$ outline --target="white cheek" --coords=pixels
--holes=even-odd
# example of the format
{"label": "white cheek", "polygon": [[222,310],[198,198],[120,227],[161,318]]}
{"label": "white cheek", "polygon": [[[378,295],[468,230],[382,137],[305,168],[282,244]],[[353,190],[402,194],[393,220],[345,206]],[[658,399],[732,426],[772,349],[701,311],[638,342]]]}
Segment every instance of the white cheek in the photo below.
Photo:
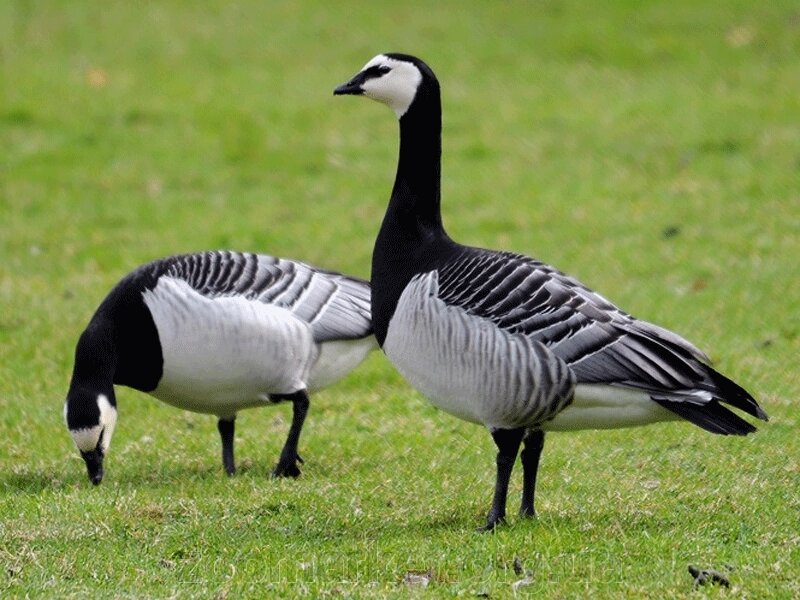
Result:
{"label": "white cheek", "polygon": [[114,432],[117,416],[117,410],[109,401],[105,395],[101,394],[98,397],[98,406],[100,410],[100,426],[104,428],[104,432],[101,446],[104,453],[108,450],[109,445]]}
{"label": "white cheek", "polygon": [[96,449],[100,434],[102,430],[102,426],[98,425],[94,427],[74,430],[70,432],[77,447],[82,452],[89,452]]}
{"label": "white cheek", "polygon": [[107,452],[116,424],[117,412],[115,408],[104,394],[100,394],[97,398],[97,404],[100,411],[99,425],[86,428],[71,430],[70,432],[77,447],[82,452],[87,452],[94,451],[97,447],[99,443],[103,453]]}
{"label": "white cheek", "polygon": [[421,74],[417,68],[411,64],[395,62],[393,70],[385,76],[375,79],[366,81],[363,85],[364,95],[370,98],[388,105],[394,111],[399,119],[405,114],[413,101],[422,78]]}

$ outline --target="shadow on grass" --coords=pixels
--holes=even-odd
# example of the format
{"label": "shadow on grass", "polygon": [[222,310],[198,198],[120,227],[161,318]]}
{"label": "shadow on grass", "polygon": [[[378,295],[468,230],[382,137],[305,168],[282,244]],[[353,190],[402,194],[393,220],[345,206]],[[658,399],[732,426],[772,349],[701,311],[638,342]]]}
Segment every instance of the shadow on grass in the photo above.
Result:
{"label": "shadow on grass", "polygon": [[[140,470],[116,472],[112,469],[107,469],[103,482],[98,486],[92,485],[87,476],[83,464],[71,464],[65,468],[50,470],[19,469],[14,472],[0,475],[0,493],[9,494],[37,494],[47,491],[58,491],[71,489],[76,487],[103,488],[113,485],[128,486],[145,486],[149,488],[174,488],[176,484],[182,481],[193,482],[204,480],[218,479],[222,481],[229,479],[221,468],[192,465],[176,465],[165,468],[159,468],[148,471]],[[265,479],[269,474],[265,472]],[[241,471],[246,472],[248,468]]]}
{"label": "shadow on grass", "polygon": [[23,471],[3,474],[0,478],[0,490],[4,494],[38,494],[48,490],[54,491],[67,489],[76,483],[78,477],[62,477],[58,474],[51,472],[36,472],[24,470]]}
{"label": "shadow on grass", "polygon": [[[183,487],[188,484],[195,484],[199,482],[220,482],[224,483],[233,480],[224,471],[221,466],[197,463],[183,464],[170,463],[165,465],[154,464],[149,468],[123,468],[118,472],[114,472],[113,468],[106,471],[106,476],[102,485],[110,483],[126,486],[145,487],[149,489],[158,489],[162,488],[174,490],[178,487]],[[238,473],[240,477],[248,472],[248,468],[240,468]]]}

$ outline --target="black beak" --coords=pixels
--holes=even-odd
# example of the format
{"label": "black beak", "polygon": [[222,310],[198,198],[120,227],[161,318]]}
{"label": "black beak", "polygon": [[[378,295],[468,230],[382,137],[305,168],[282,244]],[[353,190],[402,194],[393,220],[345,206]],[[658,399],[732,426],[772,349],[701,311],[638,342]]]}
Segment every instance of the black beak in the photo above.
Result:
{"label": "black beak", "polygon": [[364,81],[364,76],[360,73],[349,81],[335,88],[334,95],[362,95],[364,92],[362,85]]}
{"label": "black beak", "polygon": [[90,481],[95,485],[99,485],[103,478],[103,455],[101,450],[97,449],[89,452],[81,452],[82,458],[84,459]]}

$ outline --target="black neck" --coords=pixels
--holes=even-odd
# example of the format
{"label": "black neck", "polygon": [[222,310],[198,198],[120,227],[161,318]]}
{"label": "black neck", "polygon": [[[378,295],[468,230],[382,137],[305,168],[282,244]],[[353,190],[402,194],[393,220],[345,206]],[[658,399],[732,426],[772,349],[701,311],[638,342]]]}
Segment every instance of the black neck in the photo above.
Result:
{"label": "black neck", "polygon": [[397,172],[390,203],[386,215],[393,227],[399,228],[411,238],[422,238],[443,233],[440,209],[441,143],[441,108],[438,84],[434,81],[421,86],[412,105],[399,121],[400,129],[400,143]]}
{"label": "black neck", "polygon": [[112,383],[117,361],[117,353],[114,342],[113,327],[110,322],[94,317],[82,334],[76,347],[73,374],[73,379]]}
{"label": "black neck", "polygon": [[73,383],[120,384],[147,392],[156,388],[163,371],[163,358],[157,330],[151,315],[142,298],[143,289],[152,289],[164,261],[140,268],[124,277],[102,302],[80,339],[76,348]]}
{"label": "black neck", "polygon": [[391,198],[374,248],[372,266],[372,307],[374,327],[379,343],[383,343],[391,316],[402,291],[416,273],[434,267],[430,260],[438,254],[431,247],[451,244],[442,225],[440,205],[441,149],[441,105],[438,81],[425,77],[410,108],[400,119],[400,144],[397,172]]}
{"label": "black neck", "polygon": [[67,418],[70,429],[77,429],[97,425],[99,417],[96,401],[98,394],[104,394],[115,406],[115,396],[113,392],[113,382],[117,361],[117,355],[113,340],[112,330],[108,323],[93,319],[80,337],[75,352],[75,361],[67,399],[68,405]]}

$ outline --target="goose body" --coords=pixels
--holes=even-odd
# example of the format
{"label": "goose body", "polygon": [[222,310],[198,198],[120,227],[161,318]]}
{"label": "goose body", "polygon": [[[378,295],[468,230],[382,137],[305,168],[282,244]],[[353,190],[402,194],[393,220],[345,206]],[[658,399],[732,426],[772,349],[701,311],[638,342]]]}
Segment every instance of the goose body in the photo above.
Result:
{"label": "goose body", "polygon": [[217,251],[169,257],[143,265],[123,278],[102,302],[77,344],[74,370],[65,406],[66,423],[87,465],[90,478],[97,484],[102,478],[102,460],[107,451],[116,420],[115,383],[143,391],[181,409],[216,415],[223,446],[223,464],[229,475],[235,472],[233,453],[234,420],[238,411],[284,400],[293,401],[294,418],[274,475],[299,475],[297,445],[309,402],[307,392],[325,387],[349,373],[376,347],[370,320],[369,284],[362,280],[314,268],[304,263],[264,255]]}
{"label": "goose body", "polygon": [[524,480],[520,515],[532,515],[535,484],[545,431],[628,427],[683,418],[713,433],[745,435],[756,428],[723,405],[727,404],[766,421],[767,416],[747,391],[714,370],[703,353],[677,334],[629,315],[575,279],[542,262],[526,256],[460,245],[445,233],[440,214],[441,103],[438,80],[422,60],[405,54],[383,54],[371,59],[360,72],[333,93],[363,95],[389,105],[400,119],[400,146],[396,178],[388,207],[376,240],[372,263],[372,315],[377,341],[399,372],[438,407],[460,418],[487,426],[498,448],[495,494],[485,529],[490,529],[505,518],[507,486],[520,446]]}

